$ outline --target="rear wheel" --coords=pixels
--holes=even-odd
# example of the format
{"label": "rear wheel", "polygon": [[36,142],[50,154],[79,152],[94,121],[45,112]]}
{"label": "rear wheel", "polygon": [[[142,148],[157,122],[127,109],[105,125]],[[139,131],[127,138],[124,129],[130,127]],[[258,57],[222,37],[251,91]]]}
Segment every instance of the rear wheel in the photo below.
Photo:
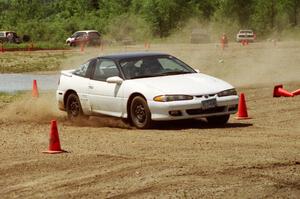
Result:
{"label": "rear wheel", "polygon": [[132,124],[136,127],[140,129],[146,129],[151,127],[152,120],[151,119],[151,113],[148,106],[146,101],[143,97],[139,96],[137,96],[133,98],[130,108],[130,117]]}
{"label": "rear wheel", "polygon": [[230,117],[229,113],[228,115],[214,116],[208,117],[206,118],[209,124],[222,125],[226,124],[228,121]]}
{"label": "rear wheel", "polygon": [[76,121],[82,119],[86,119],[86,117],[83,113],[82,109],[78,96],[75,94],[73,93],[68,96],[66,105],[66,109],[68,116],[69,120],[74,121]]}

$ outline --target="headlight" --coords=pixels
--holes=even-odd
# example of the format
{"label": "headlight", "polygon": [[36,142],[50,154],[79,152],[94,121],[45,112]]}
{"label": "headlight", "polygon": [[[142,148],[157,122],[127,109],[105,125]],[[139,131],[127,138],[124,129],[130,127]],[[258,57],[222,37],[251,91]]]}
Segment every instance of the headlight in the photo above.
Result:
{"label": "headlight", "polygon": [[229,96],[233,95],[237,95],[237,91],[234,89],[230,89],[228,90],[227,90],[220,92],[216,95],[218,95],[218,97]]}
{"label": "headlight", "polygon": [[159,95],[161,96],[157,96],[153,98],[154,101],[161,102],[177,101],[188,100],[192,100],[193,98],[193,96],[185,95]]}

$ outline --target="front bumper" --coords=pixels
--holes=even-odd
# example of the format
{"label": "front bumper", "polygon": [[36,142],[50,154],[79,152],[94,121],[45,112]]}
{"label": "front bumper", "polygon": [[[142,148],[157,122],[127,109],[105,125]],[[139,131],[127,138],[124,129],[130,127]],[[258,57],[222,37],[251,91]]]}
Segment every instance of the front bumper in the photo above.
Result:
{"label": "front bumper", "polygon": [[236,41],[239,42],[244,41],[242,40],[250,42],[254,42],[254,38],[252,37],[237,37]]}
{"label": "front bumper", "polygon": [[[239,96],[235,95],[236,96],[231,96],[219,97],[215,96],[210,98],[200,97],[202,98],[195,98],[192,100],[178,101],[168,102],[164,102],[148,101],[148,105],[150,109],[152,117],[152,120],[160,121],[161,120],[177,120],[184,119],[199,118],[213,116],[224,115],[229,114],[233,114],[237,112]],[[202,101],[209,99],[213,99],[211,98],[216,98],[217,105],[216,107],[207,109],[203,109]],[[171,113],[181,113],[175,115]]]}

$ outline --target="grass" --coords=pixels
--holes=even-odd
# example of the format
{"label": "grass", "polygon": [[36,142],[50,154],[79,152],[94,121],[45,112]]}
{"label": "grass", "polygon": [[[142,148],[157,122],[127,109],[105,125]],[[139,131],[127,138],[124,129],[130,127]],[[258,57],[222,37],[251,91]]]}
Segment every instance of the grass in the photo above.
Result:
{"label": "grass", "polygon": [[16,52],[7,52],[0,54],[0,73],[19,73],[23,72],[46,71],[55,71],[59,70],[62,62],[67,58],[68,58],[69,54],[62,52],[55,51],[51,52],[46,52],[42,51],[36,52],[23,52],[20,51]]}
{"label": "grass", "polygon": [[3,48],[9,50],[9,49],[20,50],[26,50],[30,47],[31,47],[43,50],[44,49],[67,49],[71,48],[63,43],[59,43],[41,42],[29,42],[27,43],[14,44],[12,43],[3,43]]}

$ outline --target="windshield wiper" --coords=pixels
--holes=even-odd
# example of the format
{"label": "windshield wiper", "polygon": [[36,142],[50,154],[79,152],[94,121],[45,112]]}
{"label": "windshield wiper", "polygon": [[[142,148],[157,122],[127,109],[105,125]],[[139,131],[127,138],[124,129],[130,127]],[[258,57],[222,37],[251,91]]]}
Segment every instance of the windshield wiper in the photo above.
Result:
{"label": "windshield wiper", "polygon": [[132,79],[145,78],[151,77],[155,77],[158,75],[138,75],[140,76],[136,76],[129,78]]}
{"label": "windshield wiper", "polygon": [[154,77],[161,76],[174,75],[183,74],[192,73],[188,71],[170,71],[168,72],[161,73],[149,75],[142,75],[129,78],[132,79],[143,78]]}
{"label": "windshield wiper", "polygon": [[170,71],[168,72],[161,73],[161,75],[174,75],[183,74],[192,73],[188,71]]}

